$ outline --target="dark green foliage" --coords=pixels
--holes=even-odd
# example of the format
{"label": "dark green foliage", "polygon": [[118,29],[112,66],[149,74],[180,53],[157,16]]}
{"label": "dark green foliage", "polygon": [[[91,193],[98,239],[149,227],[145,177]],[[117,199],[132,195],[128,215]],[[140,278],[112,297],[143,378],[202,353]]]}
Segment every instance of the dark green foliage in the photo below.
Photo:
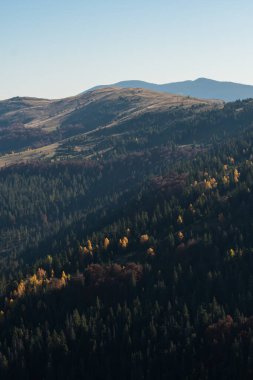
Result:
{"label": "dark green foliage", "polygon": [[[170,141],[167,127],[156,133],[150,122],[140,144],[126,139],[117,150],[99,160],[21,165],[0,171],[0,242],[1,256],[0,374],[3,379],[231,379],[250,379],[253,375],[253,220],[253,133],[251,127],[251,107],[240,102],[225,106],[225,111],[213,111],[208,124],[202,113],[181,128],[183,137],[196,127],[207,129],[211,125],[218,139],[211,133],[202,146],[178,146],[179,140]],[[54,286],[35,286],[17,294],[16,290],[22,278],[27,284],[39,268],[45,269]],[[71,275],[64,286],[59,285],[62,271]],[[228,139],[220,129],[221,125],[232,132]],[[129,240],[125,248],[119,242],[124,236]],[[104,246],[104,237],[109,239],[109,246]],[[146,240],[140,241],[141,235],[147,235]]]}

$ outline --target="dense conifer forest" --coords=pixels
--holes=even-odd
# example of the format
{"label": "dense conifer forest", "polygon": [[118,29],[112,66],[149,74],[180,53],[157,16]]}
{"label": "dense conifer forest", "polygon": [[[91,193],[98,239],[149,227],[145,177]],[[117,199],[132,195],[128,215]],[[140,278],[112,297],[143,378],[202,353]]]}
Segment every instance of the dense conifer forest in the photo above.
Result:
{"label": "dense conifer forest", "polygon": [[[76,141],[67,141],[57,160],[39,160],[0,169],[0,379],[40,380],[45,379],[129,380],[142,379],[252,379],[253,373],[253,101],[247,100],[242,102],[229,103],[222,107],[201,112],[194,108],[181,112],[179,107],[169,116],[161,113],[158,118],[149,113],[135,120],[135,125],[125,121],[119,128],[124,135],[102,136],[100,144],[111,149],[101,154],[101,150],[90,157],[67,158]],[[79,144],[85,144],[86,139],[79,136]]]}

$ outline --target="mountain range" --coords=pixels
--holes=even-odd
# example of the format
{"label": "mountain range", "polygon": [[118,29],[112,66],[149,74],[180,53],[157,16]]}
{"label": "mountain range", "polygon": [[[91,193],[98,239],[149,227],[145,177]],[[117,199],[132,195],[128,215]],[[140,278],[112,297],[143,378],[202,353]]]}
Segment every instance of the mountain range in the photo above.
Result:
{"label": "mountain range", "polygon": [[141,88],[150,90],[158,92],[162,92],[206,99],[219,99],[228,102],[241,99],[253,98],[253,86],[237,83],[213,80],[205,78],[197,78],[199,79],[172,83],[163,84],[159,84],[151,83],[143,81],[135,80],[123,81],[109,85],[95,86],[92,90],[99,88],[107,87],[136,88]]}

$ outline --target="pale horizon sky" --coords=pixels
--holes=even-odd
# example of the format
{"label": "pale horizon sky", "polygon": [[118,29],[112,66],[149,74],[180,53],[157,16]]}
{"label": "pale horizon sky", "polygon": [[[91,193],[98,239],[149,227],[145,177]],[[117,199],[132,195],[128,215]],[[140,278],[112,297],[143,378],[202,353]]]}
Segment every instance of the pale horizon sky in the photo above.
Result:
{"label": "pale horizon sky", "polygon": [[87,0],[0,0],[0,100],[16,96],[31,96],[49,98],[60,98],[77,94],[84,90],[99,84],[109,84],[124,80],[136,79],[156,83],[166,83],[187,80],[193,80],[199,77],[249,84],[253,85],[253,54],[252,47],[253,25],[252,21],[253,3],[249,0],[172,0]]}

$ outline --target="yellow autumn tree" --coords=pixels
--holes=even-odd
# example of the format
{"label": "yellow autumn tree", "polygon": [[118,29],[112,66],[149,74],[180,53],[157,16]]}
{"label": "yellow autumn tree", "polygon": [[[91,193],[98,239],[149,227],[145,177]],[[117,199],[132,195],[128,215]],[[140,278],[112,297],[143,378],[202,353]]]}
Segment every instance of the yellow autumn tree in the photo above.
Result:
{"label": "yellow autumn tree", "polygon": [[119,240],[119,243],[122,248],[126,248],[128,245],[128,239],[126,236],[122,238]]}
{"label": "yellow autumn tree", "polygon": [[90,252],[88,248],[87,247],[83,247],[83,253],[86,255],[88,255]]}
{"label": "yellow autumn tree", "polygon": [[146,234],[142,235],[140,237],[140,243],[145,243],[149,240],[149,236]]}
{"label": "yellow autumn tree", "polygon": [[204,182],[204,186],[206,190],[211,189],[212,189],[212,186],[210,181],[205,179]]}
{"label": "yellow autumn tree", "polygon": [[155,250],[151,247],[147,249],[147,255],[151,256],[155,256]]}
{"label": "yellow autumn tree", "polygon": [[110,240],[106,237],[104,240],[103,244],[103,248],[106,250],[108,247],[110,243]]}
{"label": "yellow autumn tree", "polygon": [[87,243],[87,247],[89,251],[92,251],[93,247],[92,249],[92,244],[91,240],[88,240]]}
{"label": "yellow autumn tree", "polygon": [[62,285],[65,286],[67,282],[68,279],[69,281],[70,277],[69,275],[65,275],[67,274],[63,271],[62,270],[61,281]]}
{"label": "yellow autumn tree", "polygon": [[26,288],[25,282],[22,280],[21,280],[15,292],[14,291],[14,295],[18,297],[22,297],[24,295]]}
{"label": "yellow autumn tree", "polygon": [[53,259],[51,255],[47,255],[46,260],[46,264],[50,265],[51,267],[53,260]]}
{"label": "yellow autumn tree", "polygon": [[177,219],[177,223],[179,224],[183,224],[183,218],[180,214]]}
{"label": "yellow autumn tree", "polygon": [[216,188],[218,184],[217,183],[216,179],[215,178],[211,178],[210,181],[212,188]]}
{"label": "yellow autumn tree", "polygon": [[211,189],[216,188],[218,184],[217,183],[216,179],[215,178],[211,178],[207,180],[205,178],[204,183],[204,185],[205,189]]}
{"label": "yellow autumn tree", "polygon": [[37,278],[36,274],[35,274],[29,277],[29,285],[30,285],[35,288],[38,284],[39,286],[39,282]]}
{"label": "yellow autumn tree", "polygon": [[47,274],[45,270],[41,268],[38,268],[37,273],[37,278],[40,280],[45,280],[47,278]]}
{"label": "yellow autumn tree", "polygon": [[235,169],[234,172],[234,182],[236,183],[240,182],[239,181],[240,174],[237,169]]}
{"label": "yellow autumn tree", "polygon": [[222,181],[224,185],[229,184],[229,176],[228,175],[224,175],[222,179]]}

